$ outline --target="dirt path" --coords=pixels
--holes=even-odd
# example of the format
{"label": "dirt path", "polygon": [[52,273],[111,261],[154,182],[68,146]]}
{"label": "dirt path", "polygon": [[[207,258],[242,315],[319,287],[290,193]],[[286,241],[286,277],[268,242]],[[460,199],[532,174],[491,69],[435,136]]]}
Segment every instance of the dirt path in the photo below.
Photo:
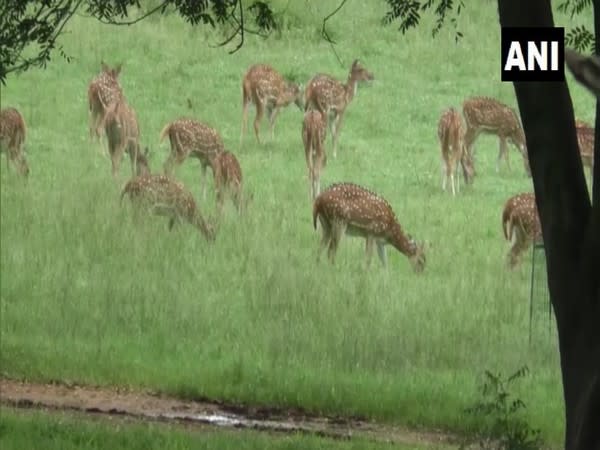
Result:
{"label": "dirt path", "polygon": [[311,416],[292,410],[283,411],[265,408],[246,407],[207,402],[187,401],[148,392],[137,392],[115,388],[101,388],[85,386],[69,386],[57,384],[41,384],[27,383],[6,379],[0,379],[0,404],[20,408],[41,408],[51,410],[76,411],[82,413],[125,416],[142,420],[151,420],[176,423],[183,423],[187,425],[233,427],[279,432],[300,432],[336,438],[347,438],[359,437],[376,441],[414,445],[448,445],[456,442],[458,437],[436,431],[417,431],[403,427],[386,425],[355,419]]}

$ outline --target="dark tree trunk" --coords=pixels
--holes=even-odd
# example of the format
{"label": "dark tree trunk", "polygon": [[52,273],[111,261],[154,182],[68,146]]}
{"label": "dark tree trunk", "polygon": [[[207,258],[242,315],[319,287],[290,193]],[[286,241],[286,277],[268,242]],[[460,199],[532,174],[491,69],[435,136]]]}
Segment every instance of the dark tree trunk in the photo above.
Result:
{"label": "dark tree trunk", "polygon": [[[514,87],[526,137],[536,199],[541,221],[546,254],[550,296],[557,323],[566,420],[565,449],[587,450],[600,449],[600,180],[600,163],[599,114],[596,118],[594,205],[590,202],[575,132],[573,107],[567,84],[546,82],[515,82]],[[501,26],[542,27],[554,26],[550,0],[498,0]],[[594,0],[595,20],[597,37],[599,28],[600,0]]]}

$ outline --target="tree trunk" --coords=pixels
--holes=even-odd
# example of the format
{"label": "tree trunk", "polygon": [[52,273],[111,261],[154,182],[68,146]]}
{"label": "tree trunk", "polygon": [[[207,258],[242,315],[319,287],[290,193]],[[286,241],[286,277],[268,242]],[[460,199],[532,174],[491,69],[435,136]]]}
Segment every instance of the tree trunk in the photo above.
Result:
{"label": "tree trunk", "polygon": [[[565,449],[589,450],[600,449],[600,206],[599,182],[594,183],[594,205],[590,202],[575,132],[573,107],[567,84],[554,82],[515,82],[514,87],[525,133],[535,192],[545,246],[550,296],[557,323],[566,419]],[[549,0],[498,0],[500,21],[502,27],[553,27],[554,23]],[[600,155],[599,118],[597,113],[596,130],[594,179],[599,180]],[[599,27],[600,0],[594,0],[595,18],[597,35]]]}

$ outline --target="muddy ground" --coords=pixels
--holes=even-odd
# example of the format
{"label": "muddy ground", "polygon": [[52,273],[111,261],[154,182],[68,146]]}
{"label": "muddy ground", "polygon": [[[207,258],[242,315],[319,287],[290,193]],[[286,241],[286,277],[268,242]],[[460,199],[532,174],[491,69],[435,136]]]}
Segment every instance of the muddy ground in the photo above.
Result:
{"label": "muddy ground", "polygon": [[71,411],[96,416],[100,415],[125,417],[141,420],[166,422],[189,426],[205,427],[209,426],[252,429],[274,432],[298,432],[343,439],[349,439],[358,437],[375,441],[416,445],[456,444],[460,438],[440,431],[417,431],[405,427],[385,425],[359,419],[308,415],[300,411],[235,405],[204,401],[186,401],[146,391],[132,391],[127,389],[56,384],[38,384],[5,379],[0,379],[0,404],[18,408],[35,408],[50,411]]}

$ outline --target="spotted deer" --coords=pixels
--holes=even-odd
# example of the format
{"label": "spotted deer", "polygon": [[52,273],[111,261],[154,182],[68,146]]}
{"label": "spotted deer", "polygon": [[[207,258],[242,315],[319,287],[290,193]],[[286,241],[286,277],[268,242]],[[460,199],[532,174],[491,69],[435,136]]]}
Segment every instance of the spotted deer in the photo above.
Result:
{"label": "spotted deer", "polygon": [[474,172],[470,158],[465,149],[464,142],[464,130],[460,113],[453,106],[442,112],[438,124],[438,137],[440,142],[442,161],[442,190],[446,192],[447,182],[449,178],[450,180],[453,197],[460,188],[460,184],[459,177],[456,178],[456,190],[455,187],[455,175],[458,171],[458,165],[460,164],[463,170],[463,175],[467,184],[471,183],[473,178]]}
{"label": "spotted deer", "polygon": [[132,167],[132,175],[139,174],[149,171],[146,156],[141,154],[139,139],[140,134],[137,116],[134,109],[128,104],[123,96],[109,108],[104,118],[104,128],[108,143],[109,153],[111,158],[113,178],[117,176],[123,156],[125,152],[129,155]]}
{"label": "spotted deer", "polygon": [[202,199],[206,200],[206,176],[207,168],[212,166],[212,159],[218,154],[224,150],[224,144],[222,138],[217,130],[205,124],[190,118],[182,117],[166,125],[160,133],[160,143],[168,136],[170,141],[170,153],[163,166],[165,174],[172,175],[175,166],[182,164],[187,157],[194,157],[200,160],[201,167],[201,179]]}
{"label": "spotted deer", "polygon": [[199,210],[192,194],[182,183],[162,174],[148,174],[135,177],[126,183],[121,194],[121,204],[124,197],[128,196],[130,200],[137,210],[144,209],[158,216],[164,216],[169,218],[168,228],[171,231],[176,223],[187,222],[197,228],[207,240],[211,241],[215,239],[215,231],[212,225],[206,221]]}
{"label": "spotted deer", "polygon": [[271,140],[274,140],[274,127],[276,118],[280,110],[293,102],[301,111],[303,106],[302,91],[299,85],[286,79],[270,65],[264,64],[255,64],[250,67],[245,74],[242,81],[242,124],[240,138],[240,148],[243,143],[243,139],[247,129],[248,111],[249,104],[253,103],[256,109],[256,114],[254,122],[254,129],[256,138],[259,144],[261,143],[259,132],[260,125],[265,109],[269,120]]}
{"label": "spotted deer", "polygon": [[357,59],[352,64],[345,84],[326,74],[317,74],[308,82],[305,92],[305,110],[312,109],[318,109],[326,118],[329,123],[333,144],[333,155],[336,159],[338,140],[344,114],[348,106],[356,94],[358,82],[363,81],[370,81],[374,80],[374,75],[361,65]]}
{"label": "spotted deer", "polygon": [[214,175],[216,196],[219,213],[221,213],[224,205],[224,198],[226,191],[230,194],[238,212],[242,212],[243,201],[242,194],[242,171],[239,163],[234,154],[229,151],[225,150],[216,155],[212,161],[212,166]]}
{"label": "spotted deer", "polygon": [[594,152],[595,129],[585,122],[576,120],[576,131],[579,148],[583,166],[585,167],[589,167],[591,177],[593,178]]}
{"label": "spotted deer", "polygon": [[89,122],[89,130],[91,139],[95,138],[99,140],[104,129],[102,125],[105,121],[105,116],[114,104],[123,98],[123,92],[119,82],[119,77],[122,66],[120,65],[113,68],[101,61],[101,72],[89,83],[88,88]]}
{"label": "spotted deer", "polygon": [[330,186],[317,197],[313,205],[313,226],[317,229],[317,218],[320,222],[323,232],[319,250],[319,258],[324,248],[328,245],[328,254],[330,261],[334,263],[336,251],[343,235],[365,237],[366,243],[367,267],[372,259],[373,248],[376,243],[379,258],[383,266],[387,266],[387,259],[385,251],[385,245],[389,244],[408,257],[415,271],[420,273],[424,268],[426,260],[424,244],[417,244],[409,235],[405,234],[388,202],[376,194],[364,188],[352,183],[337,183]]}
{"label": "spotted deer", "polygon": [[314,200],[320,192],[320,177],[322,169],[326,166],[327,159],[324,147],[324,143],[326,138],[326,118],[317,110],[307,110],[304,115],[302,131],[302,136],[305,152],[305,157],[307,166],[311,191],[311,199]]}
{"label": "spotted deer", "polygon": [[9,168],[11,163],[14,164],[18,172],[26,178],[29,174],[29,167],[25,155],[24,145],[27,132],[25,120],[19,111],[11,106],[0,110],[0,152],[6,152],[7,168]]}
{"label": "spotted deer", "polygon": [[500,171],[500,161],[504,158],[509,169],[510,165],[507,142],[512,143],[518,150],[522,156],[526,173],[531,176],[527,152],[525,135],[516,111],[512,108],[490,97],[479,96],[466,99],[463,103],[463,114],[466,122],[465,145],[468,153],[472,158],[474,144],[480,133],[495,135],[499,138],[499,153],[496,166],[496,172]]}
{"label": "spotted deer", "polygon": [[512,246],[507,256],[508,265],[511,269],[517,267],[520,262],[523,253],[535,242],[541,242],[542,238],[541,225],[535,200],[535,195],[532,193],[522,193],[509,198],[506,202],[502,214],[502,225],[505,239],[511,242]]}

